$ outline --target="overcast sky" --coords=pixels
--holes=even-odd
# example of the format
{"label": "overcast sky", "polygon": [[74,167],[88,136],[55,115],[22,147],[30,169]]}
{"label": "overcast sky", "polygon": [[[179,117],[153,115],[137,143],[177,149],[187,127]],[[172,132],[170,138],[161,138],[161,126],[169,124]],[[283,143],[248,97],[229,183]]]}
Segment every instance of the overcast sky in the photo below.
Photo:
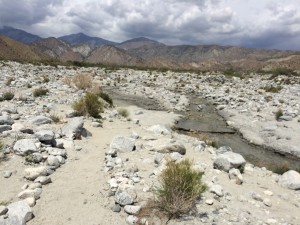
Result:
{"label": "overcast sky", "polygon": [[120,42],[133,38],[142,36],[157,40],[169,45],[182,44],[212,44],[283,49],[300,50],[300,0],[0,0],[0,25],[12,26],[45,37],[54,36],[54,37],[81,32],[91,36],[96,36],[113,41]]}

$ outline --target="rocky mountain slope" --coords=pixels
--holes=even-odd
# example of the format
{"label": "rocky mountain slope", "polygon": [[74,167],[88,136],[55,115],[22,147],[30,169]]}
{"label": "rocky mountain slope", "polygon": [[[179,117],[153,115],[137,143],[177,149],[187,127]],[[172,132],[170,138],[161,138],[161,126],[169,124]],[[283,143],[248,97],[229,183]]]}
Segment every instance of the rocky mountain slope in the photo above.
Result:
{"label": "rocky mountain slope", "polygon": [[116,43],[111,41],[96,37],[91,37],[82,33],[78,33],[76,34],[72,34],[64,36],[59,37],[58,39],[63,40],[63,41],[72,45],[80,45],[84,44],[89,46],[93,49],[102,45],[114,45],[118,43]]}
{"label": "rocky mountain slope", "polygon": [[[64,36],[57,39],[55,38],[39,39],[38,37],[28,35],[25,31],[20,31],[12,30],[19,35],[11,35],[18,40],[26,42],[31,42],[37,38],[38,40],[32,43],[35,52],[43,53],[54,59],[64,61],[82,61],[96,63],[116,64],[121,65],[166,68],[175,69],[198,70],[204,71],[211,70],[223,70],[232,69],[246,71],[269,70],[279,67],[283,67],[294,70],[300,71],[300,52],[245,48],[232,46],[202,45],[195,46],[187,45],[169,46],[147,38],[142,37],[129,40],[121,43],[117,43],[95,37],[91,37],[81,33]],[[12,54],[6,51],[1,54]],[[24,35],[24,40],[18,37]]]}
{"label": "rocky mountain slope", "polygon": [[49,58],[44,54],[41,52],[35,51],[35,49],[30,46],[14,40],[5,36],[0,36],[0,59],[12,60],[23,61],[38,61]]}
{"label": "rocky mountain slope", "polygon": [[13,28],[14,27],[5,26],[1,28],[0,29],[0,34],[4,35],[10,38],[23,43],[28,44],[39,40],[42,38],[37,35],[32,34],[22,30]]}

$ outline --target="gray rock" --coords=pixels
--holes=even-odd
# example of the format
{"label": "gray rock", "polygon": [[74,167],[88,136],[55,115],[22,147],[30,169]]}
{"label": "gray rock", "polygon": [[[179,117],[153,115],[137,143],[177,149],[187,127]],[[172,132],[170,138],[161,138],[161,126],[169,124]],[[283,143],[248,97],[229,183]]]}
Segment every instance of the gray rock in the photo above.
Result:
{"label": "gray rock", "polygon": [[214,168],[216,168],[222,170],[226,172],[229,172],[230,169],[235,168],[239,169],[242,173],[243,172],[246,162],[244,158],[239,154],[232,152],[225,152],[225,153],[218,155],[214,162]]}
{"label": "gray rock", "polygon": [[35,140],[33,139],[21,139],[16,142],[13,148],[14,152],[18,155],[25,156],[38,151],[38,148],[36,147]]}
{"label": "gray rock", "polygon": [[154,160],[155,164],[160,164],[164,158],[165,156],[165,154],[160,153],[156,153],[154,157]]}
{"label": "gray rock", "polygon": [[12,174],[12,172],[10,171],[4,171],[3,177],[5,178],[9,178]]}
{"label": "gray rock", "polygon": [[121,206],[119,204],[115,204],[112,208],[112,211],[115,212],[120,212],[121,210]]}
{"label": "gray rock", "polygon": [[40,115],[38,116],[36,116],[32,118],[29,120],[32,124],[39,125],[52,123],[52,120],[48,117]]}
{"label": "gray rock", "polygon": [[37,188],[33,190],[29,189],[27,189],[23,191],[18,194],[18,198],[23,199],[29,198],[32,197],[35,199],[39,199],[42,192],[42,189],[41,188]]}
{"label": "gray rock", "polygon": [[176,152],[172,152],[170,155],[170,157],[173,161],[177,161],[181,159],[182,159],[182,155],[180,153]]}
{"label": "gray rock", "polygon": [[263,202],[263,198],[257,193],[256,192],[252,192],[251,195],[252,198],[257,201]]}
{"label": "gray rock", "polygon": [[215,184],[210,187],[210,192],[215,194],[220,197],[223,197],[224,196],[224,192],[222,186]]}
{"label": "gray rock", "polygon": [[12,130],[12,126],[10,125],[0,125],[0,133],[3,133],[5,131]]}
{"label": "gray rock", "polygon": [[151,131],[156,134],[167,135],[171,134],[170,133],[170,132],[165,126],[159,125],[154,125],[149,128],[147,129],[150,131]]}
{"label": "gray rock", "polygon": [[29,180],[35,180],[37,177],[42,176],[47,176],[48,174],[48,167],[44,166],[40,166],[40,167],[29,168],[25,169],[24,173],[24,177]]}
{"label": "gray rock", "polygon": [[67,118],[71,118],[79,116],[79,112],[75,110],[69,110],[66,112],[66,116]]}
{"label": "gray rock", "polygon": [[8,209],[6,206],[0,205],[0,216],[3,215],[5,215],[7,213]]}
{"label": "gray rock", "polygon": [[12,125],[14,122],[9,115],[4,115],[0,116],[0,125]]}
{"label": "gray rock", "polygon": [[281,186],[286,187],[293,190],[300,190],[300,174],[297,172],[293,170],[290,170],[281,175],[278,182]]}
{"label": "gray rock", "polygon": [[133,225],[137,223],[138,221],[138,217],[137,217],[133,215],[129,215],[126,219],[126,223],[130,225]]}
{"label": "gray rock", "polygon": [[47,151],[49,155],[58,156],[66,157],[67,155],[67,153],[65,149],[61,149],[57,148],[47,147],[46,150]]}
{"label": "gray rock", "polygon": [[293,117],[292,116],[282,115],[284,116],[280,116],[279,119],[280,120],[289,121],[293,120]]}
{"label": "gray rock", "polygon": [[64,140],[62,139],[54,139],[52,142],[53,147],[59,148],[62,149],[64,148]]}
{"label": "gray rock", "polygon": [[26,223],[27,222],[33,218],[33,215],[32,210],[26,201],[22,200],[22,201],[15,202],[7,206],[8,210],[7,215],[8,215],[7,224],[20,225],[25,225]]}
{"label": "gray rock", "polygon": [[135,142],[134,139],[129,138],[122,136],[117,136],[115,137],[114,137],[110,145],[110,149],[113,151],[114,150],[121,153],[133,151],[135,146]]}
{"label": "gray rock", "polygon": [[30,207],[33,207],[36,203],[36,199],[34,197],[30,197],[25,199],[24,199]]}
{"label": "gray rock", "polygon": [[75,117],[66,125],[62,128],[62,134],[65,135],[65,136],[73,139],[77,137],[77,136],[81,136],[83,131],[84,121],[82,117]]}
{"label": "gray rock", "polygon": [[162,146],[156,149],[157,152],[162,153],[168,153],[177,152],[181,154],[181,155],[185,155],[186,153],[186,149],[184,145],[183,144],[173,143],[175,144],[171,144],[164,146]]}
{"label": "gray rock", "polygon": [[127,205],[125,205],[124,210],[125,212],[131,215],[136,215],[140,212],[141,208],[141,206]]}
{"label": "gray rock", "polygon": [[37,152],[35,153],[30,154],[25,157],[26,162],[35,163],[39,163],[43,161],[43,155],[41,153]]}
{"label": "gray rock", "polygon": [[37,177],[34,181],[36,183],[40,183],[41,185],[45,185],[51,183],[52,181],[50,177],[48,176],[41,176]]}
{"label": "gray rock", "polygon": [[272,201],[271,203],[270,199],[266,198],[263,200],[264,205],[268,206],[266,207],[271,207],[272,205]]}
{"label": "gray rock", "polygon": [[53,140],[55,135],[53,131],[51,130],[41,130],[37,132],[36,131],[35,135],[38,139],[40,141],[47,144],[51,144]]}
{"label": "gray rock", "polygon": [[236,182],[236,184],[241,185],[243,182],[243,178],[240,172],[240,170],[233,168],[229,170],[229,177],[231,180],[235,180]]}
{"label": "gray rock", "polygon": [[217,155],[222,154],[226,152],[232,152],[232,149],[228,146],[223,146],[219,147],[216,151],[216,153]]}
{"label": "gray rock", "polygon": [[213,199],[208,199],[204,202],[208,205],[213,205],[214,201]]}
{"label": "gray rock", "polygon": [[121,205],[122,206],[129,205],[133,204],[134,200],[134,196],[130,195],[128,192],[124,191],[117,191],[115,195],[115,202]]}
{"label": "gray rock", "polygon": [[53,166],[54,168],[58,168],[60,165],[59,161],[57,157],[52,155],[49,155],[47,159],[47,165],[49,166]]}
{"label": "gray rock", "polygon": [[98,122],[92,122],[92,127],[102,127],[102,124]]}

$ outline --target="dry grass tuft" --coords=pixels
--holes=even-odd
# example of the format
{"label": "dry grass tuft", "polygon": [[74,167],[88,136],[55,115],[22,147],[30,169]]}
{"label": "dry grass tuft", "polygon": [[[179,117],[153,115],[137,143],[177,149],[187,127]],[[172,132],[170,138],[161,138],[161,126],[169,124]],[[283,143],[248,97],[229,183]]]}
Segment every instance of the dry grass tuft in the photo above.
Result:
{"label": "dry grass tuft", "polygon": [[72,80],[73,83],[76,88],[82,90],[86,90],[92,87],[92,84],[93,78],[90,74],[86,73],[82,73],[75,75],[75,76]]}

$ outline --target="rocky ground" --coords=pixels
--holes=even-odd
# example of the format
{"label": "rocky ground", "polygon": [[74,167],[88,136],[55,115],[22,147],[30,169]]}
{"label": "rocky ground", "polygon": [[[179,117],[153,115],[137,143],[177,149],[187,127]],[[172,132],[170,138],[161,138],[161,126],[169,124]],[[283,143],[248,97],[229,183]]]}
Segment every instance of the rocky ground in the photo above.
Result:
{"label": "rocky ground", "polygon": [[[245,80],[227,78],[222,75],[211,75],[201,76],[193,74],[165,73],[129,70],[109,71],[97,68],[73,68],[41,66],[11,62],[0,62],[1,90],[4,94],[9,90],[15,93],[14,99],[0,102],[1,110],[0,123],[1,136],[5,146],[1,153],[0,172],[0,224],[100,224],[134,224],[138,217],[138,213],[148,200],[153,198],[153,192],[159,184],[159,175],[164,168],[167,159],[177,161],[187,158],[193,159],[194,167],[204,172],[203,181],[208,185],[208,189],[196,203],[197,211],[168,222],[170,224],[300,224],[299,208],[300,204],[300,174],[292,171],[279,175],[247,163],[241,155],[234,153],[227,147],[214,148],[195,138],[171,132],[170,127],[181,117],[172,111],[186,111],[189,103],[187,95],[193,93],[214,101],[217,108],[223,112],[230,125],[240,129],[244,136],[255,143],[269,145],[298,156],[299,112],[299,93],[300,86],[297,78],[291,78],[290,84],[281,84],[284,88],[278,93],[266,93],[262,88],[268,85],[278,85],[282,77],[270,80],[255,76]],[[93,75],[93,82],[115,89],[121,93],[140,96],[144,101],[156,99],[167,111],[151,111],[126,104],[121,106],[129,111],[129,118],[122,117],[115,108],[106,108],[100,119],[76,117],[71,109],[71,104],[85,93],[69,85],[68,79],[78,74],[87,72]],[[141,218],[144,224],[163,224],[165,219],[154,215],[150,217]],[[40,87],[48,88],[49,92],[45,96],[33,97],[33,90]],[[283,109],[284,115],[278,122],[272,112],[279,108]],[[46,82],[44,77],[48,77],[50,82]],[[58,117],[59,122],[52,121]]]}

